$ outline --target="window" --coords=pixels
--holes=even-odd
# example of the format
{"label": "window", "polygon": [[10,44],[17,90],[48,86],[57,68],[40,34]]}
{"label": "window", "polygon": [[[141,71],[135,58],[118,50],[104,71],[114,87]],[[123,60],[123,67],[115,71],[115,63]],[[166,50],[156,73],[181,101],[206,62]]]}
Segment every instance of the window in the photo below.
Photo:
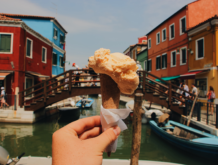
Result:
{"label": "window", "polygon": [[167,67],[167,54],[163,54],[162,57],[162,69],[166,69]]}
{"label": "window", "polygon": [[156,44],[158,45],[160,42],[160,33],[159,31],[156,35]]}
{"label": "window", "polygon": [[[26,77],[26,81],[25,86],[26,88],[24,89],[27,89],[33,86],[34,84],[34,78],[32,77]],[[27,98],[28,97],[32,97],[32,94],[28,95],[28,94],[32,92],[33,88],[26,91]]]}
{"label": "window", "polygon": [[161,66],[161,62],[160,58],[161,60],[160,56],[157,56],[156,59],[156,70],[160,70]]}
{"label": "window", "polygon": [[148,42],[148,49],[152,48],[151,47],[151,39],[149,39]]}
{"label": "window", "polygon": [[60,43],[64,44],[65,42],[65,36],[61,34],[60,35]]}
{"label": "window", "polygon": [[55,28],[54,27],[54,31],[53,38],[56,39],[57,39],[58,33],[57,29]]}
{"label": "window", "polygon": [[204,57],[204,38],[199,38],[201,39],[196,40],[196,60],[203,59]]}
{"label": "window", "polygon": [[176,51],[172,51],[171,54],[171,67],[175,67],[176,65]]}
{"label": "window", "polygon": [[142,40],[143,43],[147,41],[146,40]]}
{"label": "window", "polygon": [[10,54],[9,53],[11,54],[12,52],[13,34],[1,33],[0,36],[0,53],[6,53]]}
{"label": "window", "polygon": [[27,38],[26,52],[26,57],[32,58],[33,42],[31,39]]}
{"label": "window", "polygon": [[185,16],[181,18],[180,21],[180,35],[184,34],[186,30],[186,16]]}
{"label": "window", "polygon": [[52,63],[53,65],[57,65],[57,54],[55,53],[53,53]]}
{"label": "window", "polygon": [[152,63],[151,59],[147,61],[147,71],[151,71],[152,69]]}
{"label": "window", "polygon": [[181,47],[180,54],[180,65],[182,65],[186,64],[187,56],[187,51],[186,47],[182,48]]}
{"label": "window", "polygon": [[62,56],[61,55],[59,59],[61,60],[59,60],[60,64],[59,62],[60,67],[64,67],[64,61]]}
{"label": "window", "polygon": [[145,60],[144,63],[144,70],[147,71],[147,60]]}
{"label": "window", "polygon": [[166,28],[162,30],[162,42],[166,40]]}
{"label": "window", "polygon": [[207,96],[206,97],[207,91],[207,78],[203,78],[201,79],[196,79],[195,82],[196,86],[199,90],[199,94],[198,97],[201,97],[206,98]]}
{"label": "window", "polygon": [[42,47],[42,62],[45,63],[47,62],[47,49],[44,47]]}
{"label": "window", "polygon": [[175,27],[174,23],[170,25],[169,28],[169,32],[170,40],[174,39],[175,37]]}

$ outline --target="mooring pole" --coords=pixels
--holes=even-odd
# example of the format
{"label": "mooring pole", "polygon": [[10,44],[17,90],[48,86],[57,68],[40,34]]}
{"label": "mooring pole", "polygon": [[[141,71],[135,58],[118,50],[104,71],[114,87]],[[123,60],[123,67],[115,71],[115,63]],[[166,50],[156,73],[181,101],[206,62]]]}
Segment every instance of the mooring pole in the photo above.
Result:
{"label": "mooring pole", "polygon": [[143,112],[142,108],[143,94],[141,93],[136,93],[135,96],[134,108],[133,113],[133,123],[132,140],[132,144],[131,157],[131,161],[130,165],[138,165],[139,156],[140,152],[141,136],[141,117]]}

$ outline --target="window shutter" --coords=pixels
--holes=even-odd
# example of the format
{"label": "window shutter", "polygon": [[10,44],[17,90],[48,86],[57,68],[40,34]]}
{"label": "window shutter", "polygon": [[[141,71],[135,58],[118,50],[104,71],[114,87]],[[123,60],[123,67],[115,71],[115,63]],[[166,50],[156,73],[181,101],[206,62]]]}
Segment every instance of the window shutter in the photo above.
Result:
{"label": "window shutter", "polygon": [[150,72],[152,69],[152,60],[150,60]]}
{"label": "window shutter", "polygon": [[165,56],[165,66],[167,69],[167,53]]}
{"label": "window shutter", "polygon": [[158,69],[158,58],[156,58],[156,69]]}
{"label": "window shutter", "polygon": [[31,45],[31,41],[27,39],[27,50],[26,54],[29,58],[30,57]]}
{"label": "window shutter", "polygon": [[174,38],[174,25],[172,25],[171,28],[171,38]]}
{"label": "window shutter", "polygon": [[203,47],[204,43],[203,40],[204,39],[198,41],[198,58],[204,57],[203,56]]}
{"label": "window shutter", "polygon": [[181,22],[182,22],[182,32],[183,34],[186,30],[186,19],[184,17]]}

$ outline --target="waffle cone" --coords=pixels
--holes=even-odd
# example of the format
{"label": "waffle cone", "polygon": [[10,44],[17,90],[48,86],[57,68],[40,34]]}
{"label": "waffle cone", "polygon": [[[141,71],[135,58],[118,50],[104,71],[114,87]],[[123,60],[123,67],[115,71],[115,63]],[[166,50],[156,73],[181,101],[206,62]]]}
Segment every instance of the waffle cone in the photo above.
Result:
{"label": "waffle cone", "polygon": [[102,106],[106,109],[117,109],[119,108],[120,96],[120,91],[118,87],[116,82],[109,76],[105,74],[101,74],[100,77],[101,88],[102,102]]}

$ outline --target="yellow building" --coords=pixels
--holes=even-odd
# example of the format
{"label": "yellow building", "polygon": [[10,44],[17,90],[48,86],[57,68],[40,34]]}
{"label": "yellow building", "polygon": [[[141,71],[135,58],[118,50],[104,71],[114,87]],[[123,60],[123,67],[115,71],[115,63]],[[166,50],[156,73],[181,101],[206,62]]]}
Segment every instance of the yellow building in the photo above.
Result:
{"label": "yellow building", "polygon": [[189,71],[187,74],[181,75],[181,78],[185,78],[188,85],[190,89],[192,83],[195,83],[196,86],[199,90],[199,98],[202,98],[202,100],[206,100],[206,95],[209,88],[211,86],[215,89],[216,98],[218,98],[218,69],[217,71],[218,62],[218,16],[213,16],[215,17],[211,18],[204,22],[192,28],[187,31],[188,35],[188,61]]}

